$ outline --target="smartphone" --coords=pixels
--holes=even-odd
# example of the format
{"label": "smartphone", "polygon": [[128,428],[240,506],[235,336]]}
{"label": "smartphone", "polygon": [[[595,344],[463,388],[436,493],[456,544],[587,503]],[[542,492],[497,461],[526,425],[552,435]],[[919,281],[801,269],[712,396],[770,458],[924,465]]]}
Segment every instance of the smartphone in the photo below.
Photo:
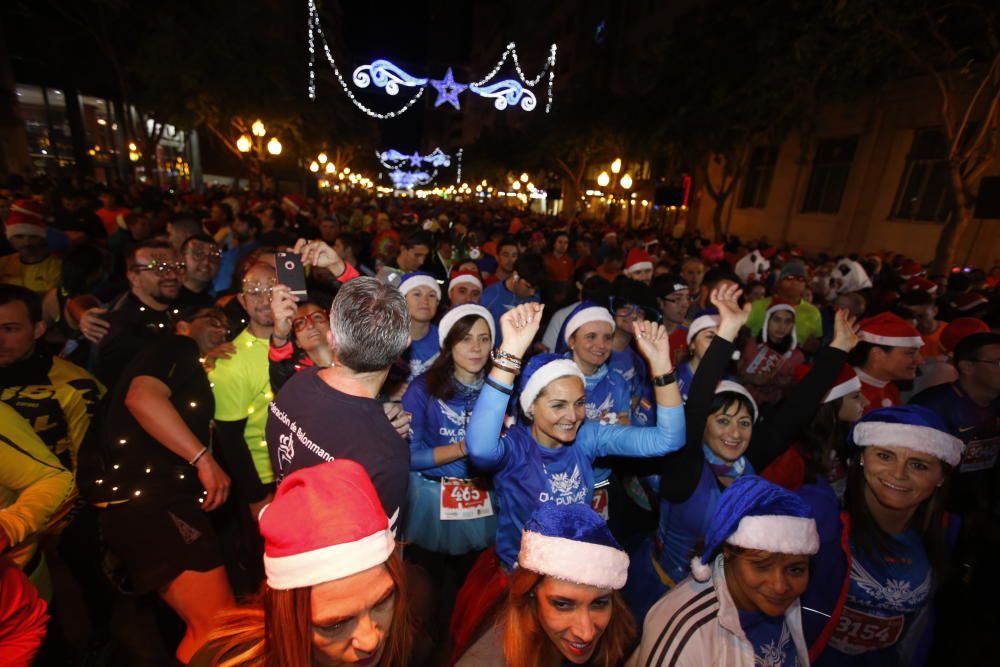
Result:
{"label": "smartphone", "polygon": [[287,252],[278,252],[276,260],[276,269],[277,279],[279,283],[287,286],[293,295],[302,299],[307,297],[306,280],[304,271],[299,254]]}

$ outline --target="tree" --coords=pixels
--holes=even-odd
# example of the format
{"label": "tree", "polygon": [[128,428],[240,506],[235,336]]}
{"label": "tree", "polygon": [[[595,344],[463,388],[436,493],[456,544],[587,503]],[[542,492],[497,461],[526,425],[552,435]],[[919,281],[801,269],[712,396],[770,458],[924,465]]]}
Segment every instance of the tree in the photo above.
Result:
{"label": "tree", "polygon": [[948,146],[946,155],[954,206],[953,213],[944,221],[936,247],[932,270],[943,274],[953,264],[958,243],[971,222],[976,197],[974,189],[980,178],[997,156],[1000,138],[1000,4],[986,0],[947,2],[928,0],[858,0],[843,3],[837,18],[874,40],[883,40],[893,47],[896,55],[919,73],[929,76],[934,83],[940,100],[939,115]]}

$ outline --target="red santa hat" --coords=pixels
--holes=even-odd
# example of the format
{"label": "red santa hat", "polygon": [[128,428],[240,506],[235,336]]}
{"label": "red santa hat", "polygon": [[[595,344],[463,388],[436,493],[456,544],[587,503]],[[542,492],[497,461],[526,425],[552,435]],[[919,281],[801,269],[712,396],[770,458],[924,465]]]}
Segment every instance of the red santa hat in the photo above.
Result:
{"label": "red santa hat", "polygon": [[903,293],[916,292],[925,292],[933,296],[938,290],[938,285],[932,281],[920,276],[914,276],[906,280],[902,287]]}
{"label": "red santa hat", "polygon": [[455,271],[451,272],[450,279],[448,286],[448,292],[450,293],[451,289],[460,284],[469,284],[477,287],[481,290],[483,289],[483,285],[478,275],[474,271],[469,270],[465,271]]}
{"label": "red santa hat", "polygon": [[957,296],[952,302],[952,306],[959,312],[967,312],[973,310],[978,307],[988,303],[988,299],[983,295],[977,292],[967,292]]}
{"label": "red santa hat", "polygon": [[889,312],[884,312],[862,321],[859,325],[858,337],[860,341],[886,346],[897,347],[910,347],[921,348],[924,343],[919,331],[899,316]]}
{"label": "red santa hat", "polygon": [[650,270],[654,269],[653,259],[649,253],[639,247],[634,247],[628,252],[623,272],[627,275],[637,271]]}
{"label": "red santa hat", "polygon": [[15,201],[10,207],[10,211],[5,225],[7,238],[9,239],[16,235],[32,235],[44,238],[46,234],[46,227],[44,210],[41,204],[31,199],[21,199]]}
{"label": "red santa hat", "polygon": [[299,194],[292,193],[284,196],[282,199],[282,204],[292,209],[297,213],[305,207],[305,199]]}
{"label": "red santa hat", "polygon": [[954,351],[959,342],[966,337],[973,334],[990,331],[989,326],[982,320],[978,318],[966,317],[961,317],[953,320],[944,327],[939,339],[941,346],[946,352],[950,353]]}
{"label": "red santa hat", "polygon": [[793,325],[791,333],[791,344],[788,351],[794,350],[797,345],[797,336],[794,324],[794,318],[796,313],[795,306],[788,301],[780,298],[774,298],[765,312],[763,327],[761,331],[763,343],[768,343],[768,327],[769,321],[773,314],[780,311],[790,312],[793,317]]}
{"label": "red santa hat", "polygon": [[906,280],[925,275],[926,271],[920,263],[910,260],[906,260],[902,265],[899,271],[901,277]]}
{"label": "red santa hat", "polygon": [[[861,383],[853,367],[849,364],[845,363],[842,367],[838,375],[830,389],[824,397],[822,403],[828,403],[852,393],[861,390]],[[795,384],[799,384],[812,369],[814,365],[808,364],[802,364],[795,368],[793,375]]]}
{"label": "red santa hat", "polygon": [[394,551],[395,543],[388,519],[365,469],[354,461],[338,459],[296,471],[286,477],[278,488],[273,501],[262,510],[259,519],[259,528],[265,543],[264,565],[268,587],[279,590],[309,587],[353,575],[384,563]]}

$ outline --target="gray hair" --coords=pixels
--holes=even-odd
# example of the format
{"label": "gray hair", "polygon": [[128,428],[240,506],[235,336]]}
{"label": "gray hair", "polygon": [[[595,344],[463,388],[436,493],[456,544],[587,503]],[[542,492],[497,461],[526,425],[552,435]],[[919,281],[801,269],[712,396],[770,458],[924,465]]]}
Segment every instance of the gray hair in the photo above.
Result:
{"label": "gray hair", "polygon": [[330,311],[330,330],[337,362],[358,373],[381,371],[387,369],[405,350],[409,343],[410,321],[404,296],[396,288],[371,277],[357,277],[342,285],[332,303]]}

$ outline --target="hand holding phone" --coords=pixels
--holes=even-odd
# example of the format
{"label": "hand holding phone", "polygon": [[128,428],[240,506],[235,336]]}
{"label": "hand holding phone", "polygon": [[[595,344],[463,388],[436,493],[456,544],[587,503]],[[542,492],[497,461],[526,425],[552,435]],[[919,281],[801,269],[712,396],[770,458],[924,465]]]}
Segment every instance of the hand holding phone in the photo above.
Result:
{"label": "hand holding phone", "polygon": [[292,294],[300,299],[307,298],[306,280],[300,254],[289,252],[278,252],[276,259],[276,274],[279,283],[288,287]]}

